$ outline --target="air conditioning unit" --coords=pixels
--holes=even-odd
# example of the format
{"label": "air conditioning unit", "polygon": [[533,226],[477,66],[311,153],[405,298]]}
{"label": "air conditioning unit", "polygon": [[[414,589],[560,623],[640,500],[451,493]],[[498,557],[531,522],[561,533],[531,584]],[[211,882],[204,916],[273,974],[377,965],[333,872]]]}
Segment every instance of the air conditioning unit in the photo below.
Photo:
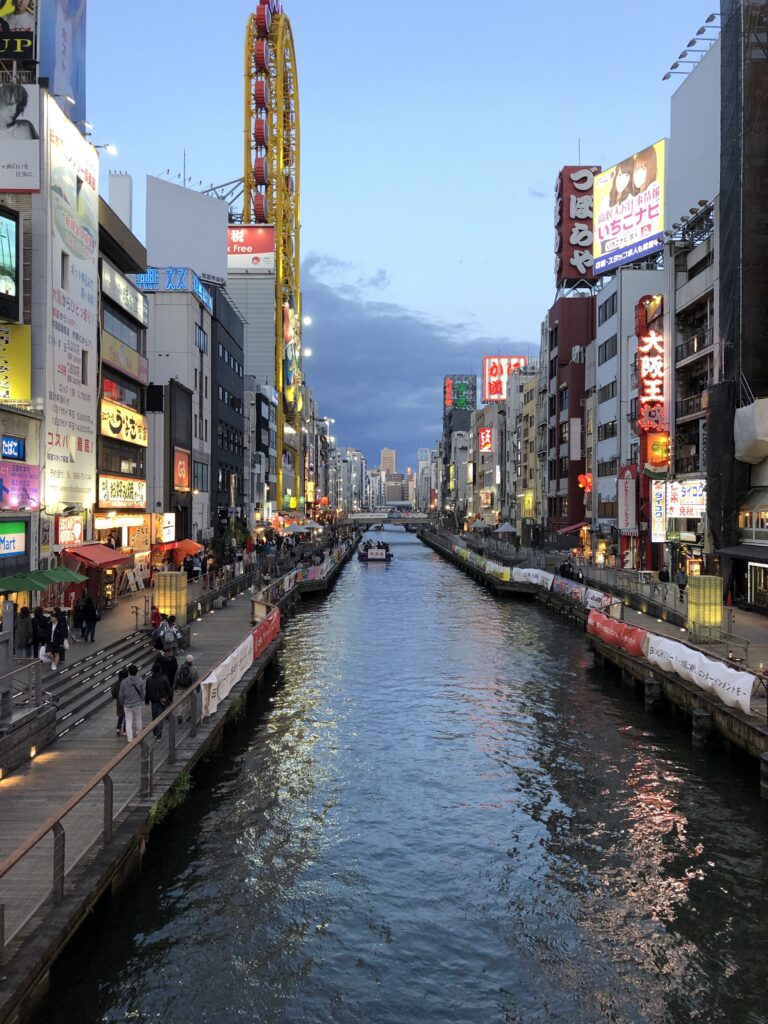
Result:
{"label": "air conditioning unit", "polygon": [[571,362],[576,363],[584,363],[585,359],[585,346],[574,346],[571,352]]}

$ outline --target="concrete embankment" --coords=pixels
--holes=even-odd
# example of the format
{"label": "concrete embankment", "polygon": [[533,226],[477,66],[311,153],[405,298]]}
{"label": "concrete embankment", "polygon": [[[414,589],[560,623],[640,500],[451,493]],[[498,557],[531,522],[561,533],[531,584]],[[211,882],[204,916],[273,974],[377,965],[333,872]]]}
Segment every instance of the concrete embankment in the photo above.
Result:
{"label": "concrete embankment", "polygon": [[[249,693],[260,685],[283,640],[277,607],[253,626],[250,600],[239,599],[217,610],[210,620],[213,630],[192,626],[192,650],[199,665],[210,668],[199,689],[191,688],[163,713],[163,737],[155,740],[150,724],[128,747],[115,738],[115,754],[94,773],[90,750],[96,730],[114,736],[114,720],[111,706],[52,746],[25,769],[0,785],[0,819],[25,841],[16,844],[0,866],[0,1024],[19,1024],[27,1018],[47,987],[50,970],[62,950],[97,905],[114,894],[138,870],[153,824],[186,798],[195,764],[224,742],[226,732],[238,719]],[[295,570],[270,585],[270,595],[287,613],[306,585],[309,592],[329,590],[357,546],[356,536],[320,567]],[[35,792],[45,796],[42,822],[35,809]]]}
{"label": "concrete embankment", "polygon": [[[596,663],[610,670],[611,676],[643,697],[647,710],[655,712],[666,708],[680,714],[691,729],[692,741],[698,747],[741,751],[755,759],[760,769],[760,786],[762,795],[768,798],[768,729],[766,725],[765,699],[756,692],[739,706],[728,706],[713,692],[708,692],[677,674],[650,663],[646,657],[636,657],[594,635],[585,635],[585,642],[594,655]],[[575,600],[567,593],[569,589],[582,592],[585,588],[538,570],[521,570],[548,576],[559,582],[563,593],[541,586],[530,586],[523,591],[513,588],[482,567],[485,561],[481,556],[464,553],[450,536],[421,531],[420,539],[436,552],[496,594],[531,597],[539,603],[565,617],[577,627],[585,629],[591,612],[597,612],[601,599],[598,591],[591,591],[595,604],[587,607],[582,600]],[[714,660],[711,651],[704,651],[689,641],[674,640],[672,631],[676,628],[633,610],[631,627],[618,622],[616,627],[643,632],[655,640],[690,652],[690,661],[706,656],[708,665],[721,665],[721,673],[727,677],[742,677],[752,688],[753,678],[749,672],[740,672],[726,659]],[[516,574],[513,567],[505,567],[510,577]],[[612,596],[604,595],[606,609]]]}

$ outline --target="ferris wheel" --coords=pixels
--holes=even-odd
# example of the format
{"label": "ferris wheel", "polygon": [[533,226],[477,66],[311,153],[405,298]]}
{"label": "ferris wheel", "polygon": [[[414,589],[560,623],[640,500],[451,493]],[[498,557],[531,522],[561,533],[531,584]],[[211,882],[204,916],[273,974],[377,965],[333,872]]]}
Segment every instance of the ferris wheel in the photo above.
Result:
{"label": "ferris wheel", "polygon": [[[302,393],[301,358],[301,299],[299,273],[299,228],[300,206],[299,192],[300,132],[298,82],[293,37],[289,20],[278,0],[261,0],[258,8],[249,18],[246,32],[245,57],[243,223],[275,224],[275,386],[278,396],[277,429],[277,488],[278,508],[283,504],[283,457],[293,461],[294,476],[299,490]],[[285,440],[286,423],[295,431],[288,436],[296,442]]]}

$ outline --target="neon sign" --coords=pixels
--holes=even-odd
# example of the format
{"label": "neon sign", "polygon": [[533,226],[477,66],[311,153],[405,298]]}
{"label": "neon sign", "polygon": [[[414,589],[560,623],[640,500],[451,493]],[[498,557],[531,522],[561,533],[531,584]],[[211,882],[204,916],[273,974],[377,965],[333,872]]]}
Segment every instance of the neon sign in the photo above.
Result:
{"label": "neon sign", "polygon": [[664,337],[652,329],[646,334],[640,337],[638,342],[639,382],[638,407],[638,429],[644,432],[657,432],[663,428],[665,420],[664,407],[665,400],[664,387],[665,365]]}
{"label": "neon sign", "polygon": [[526,367],[528,359],[524,356],[516,356],[512,357],[484,357],[483,387],[483,402],[506,402],[508,381],[509,377]]}
{"label": "neon sign", "polygon": [[481,427],[478,432],[479,450],[481,452],[493,452],[493,428],[489,427]]}

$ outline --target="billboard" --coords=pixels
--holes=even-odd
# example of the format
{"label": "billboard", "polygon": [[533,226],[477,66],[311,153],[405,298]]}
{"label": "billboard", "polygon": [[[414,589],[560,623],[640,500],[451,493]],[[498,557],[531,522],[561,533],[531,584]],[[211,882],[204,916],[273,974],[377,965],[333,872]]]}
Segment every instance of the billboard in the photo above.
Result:
{"label": "billboard", "polygon": [[23,508],[28,509],[38,509],[40,505],[40,471],[37,465],[22,463],[1,461],[0,466],[0,509],[6,510]]}
{"label": "billboard", "polygon": [[478,449],[480,453],[488,453],[493,452],[493,427],[481,427],[478,431]]}
{"label": "billboard", "polygon": [[485,357],[483,373],[483,402],[502,402],[507,400],[508,381],[510,376],[518,372],[527,365],[527,358],[523,356],[516,356],[512,357]]}
{"label": "billboard", "polygon": [[0,61],[22,61],[33,62],[35,58],[36,23],[33,0],[0,0]]}
{"label": "billboard", "polygon": [[[38,30],[38,76],[48,77],[50,93],[56,95],[72,121],[85,121],[86,115],[86,0],[38,0],[39,9]],[[65,97],[71,98],[75,102],[69,103]]]}
{"label": "billboard", "polygon": [[[45,505],[50,509],[59,502],[90,508],[94,500],[96,444],[98,412],[97,359],[98,289],[98,187],[99,165],[97,153],[52,100],[48,105],[49,190],[51,243],[50,247],[51,309],[47,342],[46,377],[44,480]],[[68,267],[68,284],[62,285],[62,266]]]}
{"label": "billboard", "polygon": [[619,532],[624,535],[638,535],[637,508],[637,479],[636,466],[621,467],[618,478],[618,524]]}
{"label": "billboard", "polygon": [[594,272],[598,274],[610,271],[621,265],[642,259],[662,249],[664,242],[665,212],[664,203],[665,141],[664,139],[594,176],[594,199],[593,244]]}
{"label": "billboard", "polygon": [[26,536],[27,528],[25,522],[11,522],[5,521],[0,523],[0,557],[4,557],[17,556],[26,553]]}
{"label": "billboard", "polygon": [[20,319],[20,300],[22,276],[21,271],[20,218],[19,213],[0,206],[0,320],[15,321]]}
{"label": "billboard", "polygon": [[31,327],[24,325],[0,325],[0,403],[29,407],[31,403]]}
{"label": "billboard", "polygon": [[592,280],[593,275],[593,187],[594,175],[599,171],[599,167],[566,166],[562,169],[557,178],[555,188],[555,278],[556,288],[566,281]]}
{"label": "billboard", "polygon": [[148,448],[148,423],[147,418],[131,408],[118,404],[107,399],[102,399],[100,414],[100,434],[104,436]]}
{"label": "billboard", "polygon": [[451,409],[474,411],[477,405],[477,378],[473,375],[451,375],[445,377],[443,383],[443,404],[444,416]]}
{"label": "billboard", "polygon": [[191,456],[189,451],[183,448],[175,447],[173,451],[173,489],[176,491],[186,491],[190,490],[191,484]]}
{"label": "billboard", "polygon": [[108,365],[145,384],[149,383],[148,360],[102,328],[101,337],[101,351],[102,361]]}
{"label": "billboard", "polygon": [[98,478],[98,504],[100,508],[113,509],[145,509],[147,489],[145,480],[127,477],[120,477],[100,474]]}
{"label": "billboard", "polygon": [[[7,82],[0,84],[0,138],[2,142],[0,149],[0,192],[31,192],[40,190],[40,91],[38,86],[34,85]],[[0,34],[0,46],[4,37]]]}
{"label": "billboard", "polygon": [[273,226],[231,225],[228,229],[227,270],[275,271],[275,231]]}
{"label": "billboard", "polygon": [[146,177],[146,205],[147,249],[149,265],[156,267],[188,266],[204,279],[223,285],[227,282],[227,243],[228,205],[224,200],[151,176]]}

